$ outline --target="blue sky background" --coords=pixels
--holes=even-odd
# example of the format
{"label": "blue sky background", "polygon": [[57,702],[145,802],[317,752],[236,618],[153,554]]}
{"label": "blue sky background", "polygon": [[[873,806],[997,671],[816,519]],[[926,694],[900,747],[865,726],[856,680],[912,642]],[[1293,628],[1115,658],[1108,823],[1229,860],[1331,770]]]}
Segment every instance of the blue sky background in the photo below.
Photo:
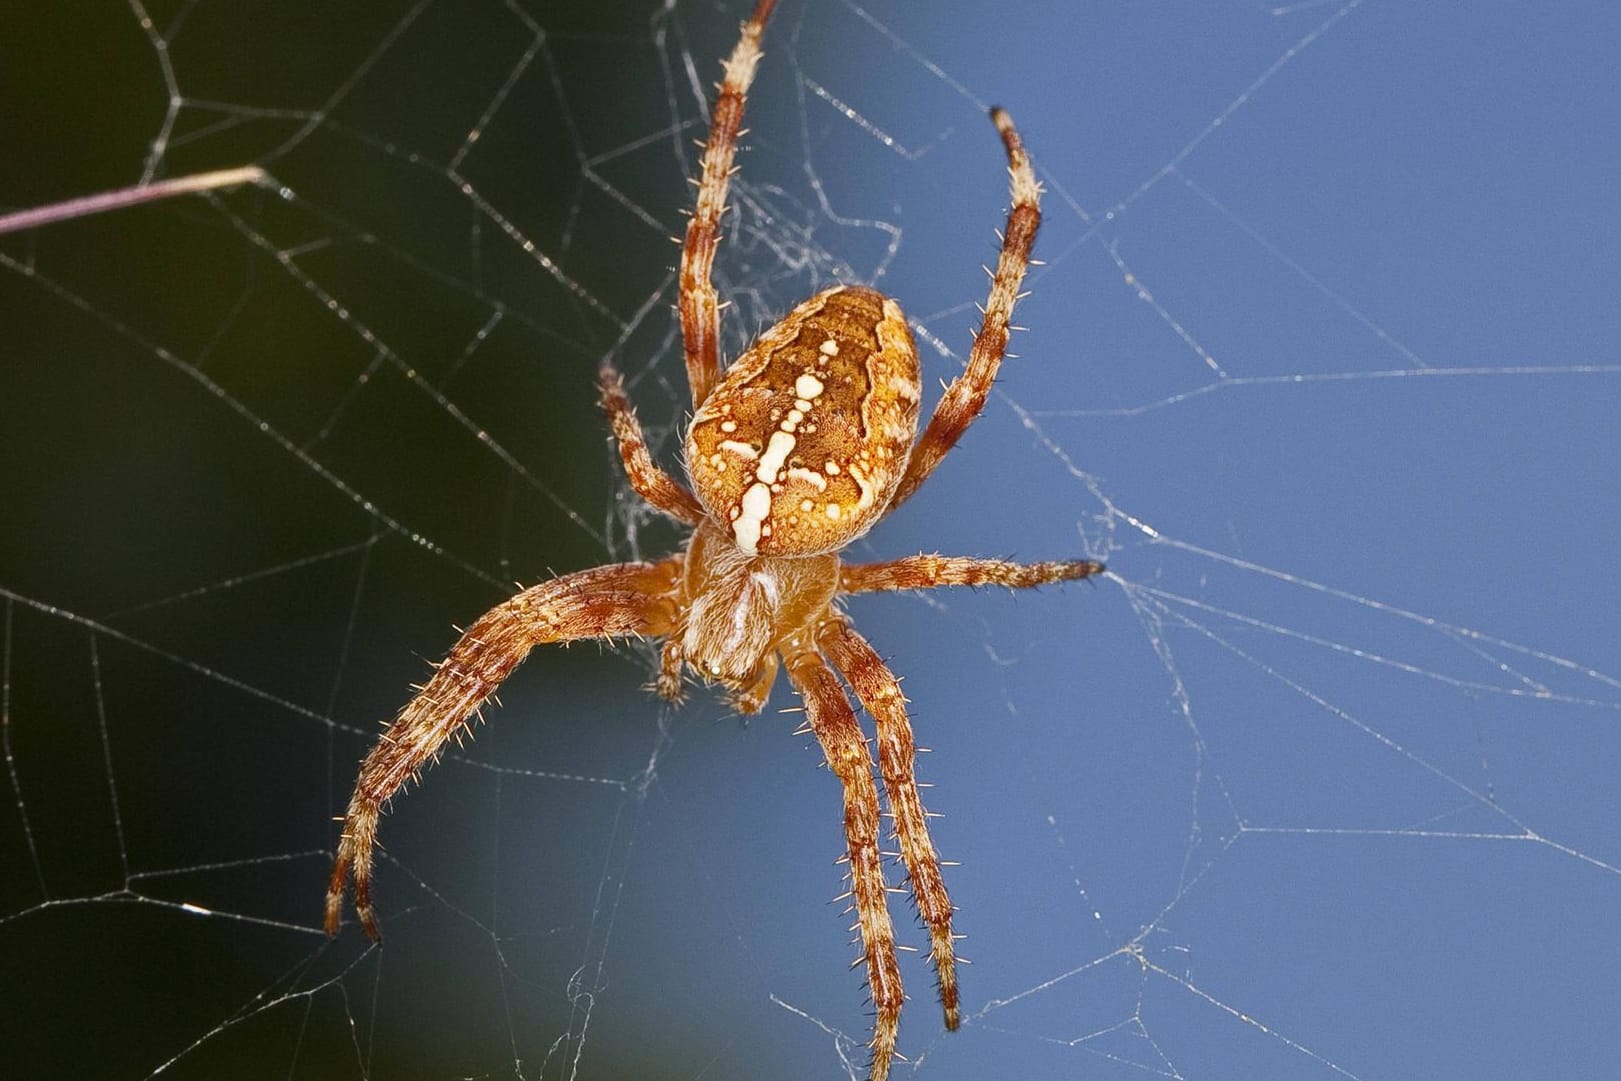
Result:
{"label": "blue sky background", "polygon": [[[987,104],[1014,112],[1048,188],[1037,270],[995,401],[926,490],[849,553],[868,560],[919,552],[1108,559],[1107,580],[1013,597],[986,592],[858,599],[853,616],[905,677],[967,957],[964,1030],[944,1035],[922,959],[907,955],[900,1077],[1503,1078],[1598,1075],[1618,1057],[1621,883],[1618,413],[1618,21],[1603,4],[852,4],[786,2],[770,34],[718,276],[730,300],[728,349],[830,280],[877,281],[914,319],[931,388],[959,370],[1007,188]],[[282,184],[0,238],[0,499],[8,797],[0,800],[0,1033],[31,1076],[827,1078],[857,1071],[868,1022],[839,913],[839,792],[782,693],[746,726],[702,693],[673,714],[642,693],[650,655],[588,646],[539,654],[506,687],[491,723],[394,807],[379,886],[387,947],[369,952],[354,926],[329,945],[316,926],[337,813],[372,734],[461,625],[523,581],[673,547],[677,534],[631,509],[591,403],[596,360],[614,354],[670,464],[684,404],[669,267],[707,88],[741,13],[728,3],[526,8],[542,36],[502,3],[372,4],[337,21],[315,4],[153,6],[182,104],[164,137],[165,75],[130,9],[38,10],[0,30],[0,205],[28,206],[136,181],[156,137],[164,176],[256,161]],[[926,942],[895,897],[904,942]]]}

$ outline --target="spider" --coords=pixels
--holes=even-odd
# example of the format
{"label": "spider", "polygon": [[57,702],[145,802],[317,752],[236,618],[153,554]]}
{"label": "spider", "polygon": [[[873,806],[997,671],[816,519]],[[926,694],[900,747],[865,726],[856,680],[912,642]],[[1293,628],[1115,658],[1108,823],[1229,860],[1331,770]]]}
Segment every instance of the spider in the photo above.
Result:
{"label": "spider", "polygon": [[325,931],[336,934],[351,873],[356,910],[368,936],[380,938],[370,882],[381,810],[464,727],[536,644],[630,635],[664,639],[654,690],[667,701],[679,701],[686,667],[722,689],[740,714],[760,711],[782,666],[803,700],[807,720],[842,788],[850,886],[875,1015],[869,1076],[884,1081],[894,1054],[903,995],[880,850],[880,801],[868,746],[840,677],[875,721],[878,766],[912,895],[928,932],[945,1027],[954,1030],[960,1021],[952,911],[915,780],[913,738],[897,678],[844,614],[839,602],[847,594],[985,584],[1022,588],[1095,576],[1104,566],[1087,560],[1016,564],[999,560],[926,554],[869,564],[844,564],[838,553],[915,493],[982,410],[1008,341],[1009,323],[1039,223],[1039,186],[1009,114],[991,109],[1011,171],[1011,204],[982,322],[964,372],[949,385],[921,437],[914,442],[920,410],[919,362],[908,324],[897,302],[870,288],[836,285],[802,302],[723,371],[718,348],[720,307],[710,274],[747,93],[761,56],[760,40],[775,0],[759,0],[724,68],[681,255],[678,307],[694,411],[685,439],[686,485],[654,462],[618,371],[606,361],[599,375],[600,395],[631,486],[644,501],[693,530],[685,550],[660,561],[610,565],[569,574],[522,591],[475,620],[365,758],[343,824],[326,900]]}

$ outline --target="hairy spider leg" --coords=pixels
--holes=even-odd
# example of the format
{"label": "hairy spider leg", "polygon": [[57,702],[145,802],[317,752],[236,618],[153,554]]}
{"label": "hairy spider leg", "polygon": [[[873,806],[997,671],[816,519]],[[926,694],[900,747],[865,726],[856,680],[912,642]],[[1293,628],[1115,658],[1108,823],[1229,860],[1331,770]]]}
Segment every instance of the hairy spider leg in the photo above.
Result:
{"label": "hairy spider leg", "polygon": [[890,512],[905,502],[936,468],[984,408],[1008,344],[1011,317],[1024,278],[1041,218],[1039,205],[1041,191],[1017,130],[1005,109],[992,108],[989,114],[1001,135],[1009,161],[1011,206],[1002,237],[1002,245],[985,306],[982,324],[971,349],[965,370],[949,385],[924,432],[915,445],[906,472],[889,506]]}
{"label": "hairy spider leg", "polygon": [[897,1040],[899,1015],[904,996],[887,901],[880,849],[880,809],[870,753],[846,694],[836,675],[807,639],[800,635],[784,647],[789,678],[803,698],[809,725],[821,745],[829,765],[843,785],[844,819],[850,879],[850,893],[857,920],[868,985],[876,1012],[871,1048],[870,1081],[886,1081]]}
{"label": "hairy spider leg", "polygon": [[880,591],[919,590],[947,586],[1000,586],[1008,588],[1028,588],[1065,581],[1082,579],[1105,572],[1104,564],[1092,560],[1053,561],[1024,564],[989,558],[920,554],[882,562],[841,566],[840,594]]}
{"label": "hairy spider leg", "polygon": [[[879,767],[894,818],[895,832],[920,917],[931,936],[931,951],[946,1028],[954,1031],[961,1023],[951,905],[918,791],[915,770],[915,746],[903,696],[894,673],[850,623],[842,617],[823,624],[816,639],[836,669],[841,673],[876,724]],[[1021,589],[1089,577],[1105,569],[1095,561],[1063,561],[1021,564],[1000,560],[922,554],[891,561],[841,567],[841,593],[922,589],[958,585],[995,585]]]}
{"label": "hairy spider leg", "polygon": [[952,906],[941,873],[940,861],[931,838],[916,779],[914,739],[898,680],[871,645],[844,619],[833,619],[823,625],[816,639],[837,671],[842,674],[876,725],[879,770],[894,820],[894,829],[919,915],[931,937],[931,952],[946,1029],[955,1030],[960,1024],[960,1012],[952,929]]}
{"label": "hairy spider leg", "polygon": [[341,925],[343,899],[352,869],[356,911],[369,938],[381,939],[371,899],[371,876],[378,821],[387,802],[440,754],[447,739],[461,731],[481,706],[536,645],[586,638],[668,634],[675,610],[672,594],[683,561],[675,556],[660,562],[611,565],[566,575],[527,589],[485,613],[468,628],[428,680],[363,760],[345,819],[326,898],[325,931],[334,936]]}
{"label": "hairy spider leg", "polygon": [[622,376],[610,361],[604,360],[599,373],[599,401],[609,420],[611,432],[617,443],[627,478],[633,490],[652,507],[687,525],[696,526],[706,516],[703,507],[687,486],[657,465],[651,455],[633,406],[624,388]]}
{"label": "hairy spider leg", "polygon": [[720,306],[712,280],[712,267],[718,243],[719,222],[722,217],[748,90],[762,55],[760,39],[776,0],[760,0],[749,20],[742,25],[740,38],[724,65],[724,76],[712,110],[709,135],[702,160],[695,203],[681,252],[678,304],[692,404],[696,407],[707,398],[722,374],[719,351]]}

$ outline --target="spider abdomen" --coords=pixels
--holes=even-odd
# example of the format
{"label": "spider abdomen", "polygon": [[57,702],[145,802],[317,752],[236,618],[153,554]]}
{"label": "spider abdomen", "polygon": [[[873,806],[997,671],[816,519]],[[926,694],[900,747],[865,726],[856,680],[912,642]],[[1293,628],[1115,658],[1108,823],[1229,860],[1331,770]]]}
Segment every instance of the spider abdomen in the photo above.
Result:
{"label": "spider abdomen", "polygon": [[868,530],[885,511],[904,472],[917,425],[920,392],[918,359],[911,334],[898,303],[869,288],[839,285],[811,297],[762,334],[732,366],[695,413],[686,440],[687,471],[700,501],[746,555],[806,555],[837,550]]}

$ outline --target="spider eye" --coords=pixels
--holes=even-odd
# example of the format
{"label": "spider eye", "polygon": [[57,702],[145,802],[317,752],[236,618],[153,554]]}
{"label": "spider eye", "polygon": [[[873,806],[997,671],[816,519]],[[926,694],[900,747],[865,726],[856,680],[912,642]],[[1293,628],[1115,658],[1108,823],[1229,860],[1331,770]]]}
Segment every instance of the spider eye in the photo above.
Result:
{"label": "spider eye", "polygon": [[744,553],[799,556],[836,550],[867,531],[885,511],[904,471],[918,421],[919,371],[915,345],[899,305],[870,288],[838,286],[800,304],[741,355],[693,417],[686,443],[688,473],[699,499]]}

